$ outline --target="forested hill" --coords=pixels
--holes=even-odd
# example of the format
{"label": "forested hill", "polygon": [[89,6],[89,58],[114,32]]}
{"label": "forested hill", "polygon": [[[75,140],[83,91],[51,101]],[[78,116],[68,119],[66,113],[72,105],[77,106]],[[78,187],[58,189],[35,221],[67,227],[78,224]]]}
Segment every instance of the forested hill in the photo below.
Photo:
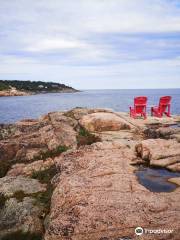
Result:
{"label": "forested hill", "polygon": [[35,92],[33,93],[40,92],[71,92],[78,91],[70,87],[63,84],[51,82],[33,81],[29,81],[13,80],[0,80],[0,91],[8,90],[14,88],[17,90],[21,91],[30,92]]}

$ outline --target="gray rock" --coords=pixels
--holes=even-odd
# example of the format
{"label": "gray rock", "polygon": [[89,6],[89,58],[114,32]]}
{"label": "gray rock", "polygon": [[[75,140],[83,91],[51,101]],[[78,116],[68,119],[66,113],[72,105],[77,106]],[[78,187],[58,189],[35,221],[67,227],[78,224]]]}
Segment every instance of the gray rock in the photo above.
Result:
{"label": "gray rock", "polygon": [[12,177],[6,176],[7,177],[0,178],[0,192],[6,197],[13,197],[13,196],[16,192],[23,191],[24,194],[32,194],[46,191],[46,185],[44,184],[39,183],[38,180],[34,179],[26,178],[20,176],[16,177]]}
{"label": "gray rock", "polygon": [[39,180],[26,178],[20,176],[18,177],[5,177],[0,179],[0,194],[1,192],[0,199],[1,202],[0,207],[0,239],[3,239],[4,237],[9,236],[13,239],[14,234],[26,234],[39,235],[39,236],[43,234],[43,223],[41,219],[44,213],[44,209],[42,205],[36,200],[37,194],[47,191],[45,185],[38,182]]}

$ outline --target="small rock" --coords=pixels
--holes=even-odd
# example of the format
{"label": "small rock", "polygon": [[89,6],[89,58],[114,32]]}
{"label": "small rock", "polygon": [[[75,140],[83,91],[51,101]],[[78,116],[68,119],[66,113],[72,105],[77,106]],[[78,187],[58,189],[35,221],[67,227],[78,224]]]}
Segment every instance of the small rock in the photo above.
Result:
{"label": "small rock", "polygon": [[176,184],[180,186],[180,177],[175,177],[177,178],[172,178],[168,179],[168,181]]}

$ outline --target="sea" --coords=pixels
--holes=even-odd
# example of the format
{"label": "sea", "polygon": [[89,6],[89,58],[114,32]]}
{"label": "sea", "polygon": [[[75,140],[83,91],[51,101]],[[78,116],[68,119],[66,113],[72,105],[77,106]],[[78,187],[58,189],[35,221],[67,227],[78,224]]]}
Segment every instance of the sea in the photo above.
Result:
{"label": "sea", "polygon": [[49,93],[26,96],[0,97],[0,123],[13,123],[19,120],[32,118],[36,118],[40,116],[49,112],[58,111],[62,111],[71,109],[76,107],[99,108],[109,108],[118,111],[129,112],[129,106],[132,106],[134,97],[139,96],[148,96],[148,102],[147,106],[148,114],[150,114],[150,110],[151,106],[157,105],[161,96],[172,96],[171,113],[174,114],[180,114],[180,89],[120,89],[118,90],[83,90],[79,92],[71,93]]}

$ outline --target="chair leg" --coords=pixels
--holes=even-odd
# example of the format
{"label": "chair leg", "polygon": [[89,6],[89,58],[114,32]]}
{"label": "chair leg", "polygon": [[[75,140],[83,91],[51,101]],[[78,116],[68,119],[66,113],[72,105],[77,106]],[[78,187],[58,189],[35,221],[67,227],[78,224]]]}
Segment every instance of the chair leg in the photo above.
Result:
{"label": "chair leg", "polygon": [[144,119],[148,118],[147,117],[146,109],[147,110],[146,106],[145,105]]}
{"label": "chair leg", "polygon": [[162,118],[163,116],[163,114],[158,112],[158,114],[157,112],[155,116],[159,118]]}
{"label": "chair leg", "polygon": [[151,116],[153,117],[154,116],[153,113],[153,109],[151,107]]}

